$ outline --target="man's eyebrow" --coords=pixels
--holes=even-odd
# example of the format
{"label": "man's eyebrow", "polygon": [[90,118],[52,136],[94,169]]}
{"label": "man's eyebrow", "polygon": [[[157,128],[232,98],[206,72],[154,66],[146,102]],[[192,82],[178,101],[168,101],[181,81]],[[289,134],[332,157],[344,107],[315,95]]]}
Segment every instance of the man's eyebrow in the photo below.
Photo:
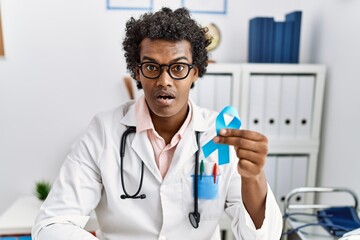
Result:
{"label": "man's eyebrow", "polygon": [[156,60],[150,57],[145,56],[142,58],[142,62],[144,60],[148,60],[152,62],[156,62]]}
{"label": "man's eyebrow", "polygon": [[183,60],[187,60],[188,62],[188,58],[184,56],[176,58],[170,62],[177,62],[183,59]]}
{"label": "man's eyebrow", "polygon": [[[189,61],[189,59],[187,57],[183,56],[176,58],[170,61],[170,63],[177,62],[181,60],[185,60]],[[157,61],[153,58],[147,56],[143,56],[142,61],[147,60],[152,62],[156,62],[157,64]]]}

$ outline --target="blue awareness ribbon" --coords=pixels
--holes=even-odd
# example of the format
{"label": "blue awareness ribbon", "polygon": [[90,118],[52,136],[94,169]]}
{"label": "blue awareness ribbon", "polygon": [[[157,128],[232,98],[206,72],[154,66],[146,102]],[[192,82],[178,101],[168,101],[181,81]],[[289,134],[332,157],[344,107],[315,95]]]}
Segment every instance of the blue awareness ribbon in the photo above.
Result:
{"label": "blue awareness ribbon", "polygon": [[[233,129],[239,129],[241,125],[241,121],[238,114],[237,110],[234,107],[230,106],[226,106],[219,114],[216,119],[216,131],[217,135],[220,135],[220,130],[224,128]],[[215,143],[212,138],[210,141],[205,144],[202,148],[203,154],[204,152],[204,157],[206,158],[212,153],[216,150],[218,150],[218,165],[226,164],[229,163],[230,159],[229,152],[229,145],[225,144],[221,144]],[[232,121],[228,124],[226,126],[224,115],[227,114],[233,116],[233,117]]]}

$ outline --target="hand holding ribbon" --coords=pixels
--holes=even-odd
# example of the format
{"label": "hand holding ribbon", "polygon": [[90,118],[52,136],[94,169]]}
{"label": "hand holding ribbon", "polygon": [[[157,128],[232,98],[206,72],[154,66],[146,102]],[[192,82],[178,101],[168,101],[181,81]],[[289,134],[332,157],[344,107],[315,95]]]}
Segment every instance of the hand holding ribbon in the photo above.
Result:
{"label": "hand holding ribbon", "polygon": [[[215,123],[216,131],[217,135],[220,135],[220,130],[224,128],[226,128],[239,129],[241,125],[241,121],[240,120],[237,112],[235,108],[231,106],[227,106],[220,112],[216,119],[216,125]],[[218,151],[218,164],[220,165],[224,164],[229,163],[230,156],[229,155],[229,146],[225,144],[214,143],[213,139],[212,139],[202,147],[202,150],[204,154],[205,158],[207,157],[213,152],[217,149]],[[225,114],[227,114],[233,116],[233,117],[232,121],[228,124],[225,123]]]}

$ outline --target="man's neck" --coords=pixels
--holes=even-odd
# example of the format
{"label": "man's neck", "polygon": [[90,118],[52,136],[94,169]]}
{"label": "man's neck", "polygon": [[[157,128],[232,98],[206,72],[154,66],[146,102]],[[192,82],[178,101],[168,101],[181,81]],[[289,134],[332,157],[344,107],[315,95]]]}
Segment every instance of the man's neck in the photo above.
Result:
{"label": "man's neck", "polygon": [[166,144],[169,144],[174,135],[178,132],[181,127],[186,119],[188,115],[189,107],[188,107],[186,112],[185,113],[180,115],[180,116],[164,118],[166,117],[159,117],[154,114],[150,111],[150,116],[151,116],[154,127],[157,133],[164,139]]}

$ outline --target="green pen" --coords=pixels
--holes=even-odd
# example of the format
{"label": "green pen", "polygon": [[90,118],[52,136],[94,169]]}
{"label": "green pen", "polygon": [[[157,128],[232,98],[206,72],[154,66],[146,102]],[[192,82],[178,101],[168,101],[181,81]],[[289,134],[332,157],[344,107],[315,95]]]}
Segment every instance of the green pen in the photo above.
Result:
{"label": "green pen", "polygon": [[200,167],[200,181],[202,178],[202,176],[204,172],[204,162],[205,161],[201,160]]}

